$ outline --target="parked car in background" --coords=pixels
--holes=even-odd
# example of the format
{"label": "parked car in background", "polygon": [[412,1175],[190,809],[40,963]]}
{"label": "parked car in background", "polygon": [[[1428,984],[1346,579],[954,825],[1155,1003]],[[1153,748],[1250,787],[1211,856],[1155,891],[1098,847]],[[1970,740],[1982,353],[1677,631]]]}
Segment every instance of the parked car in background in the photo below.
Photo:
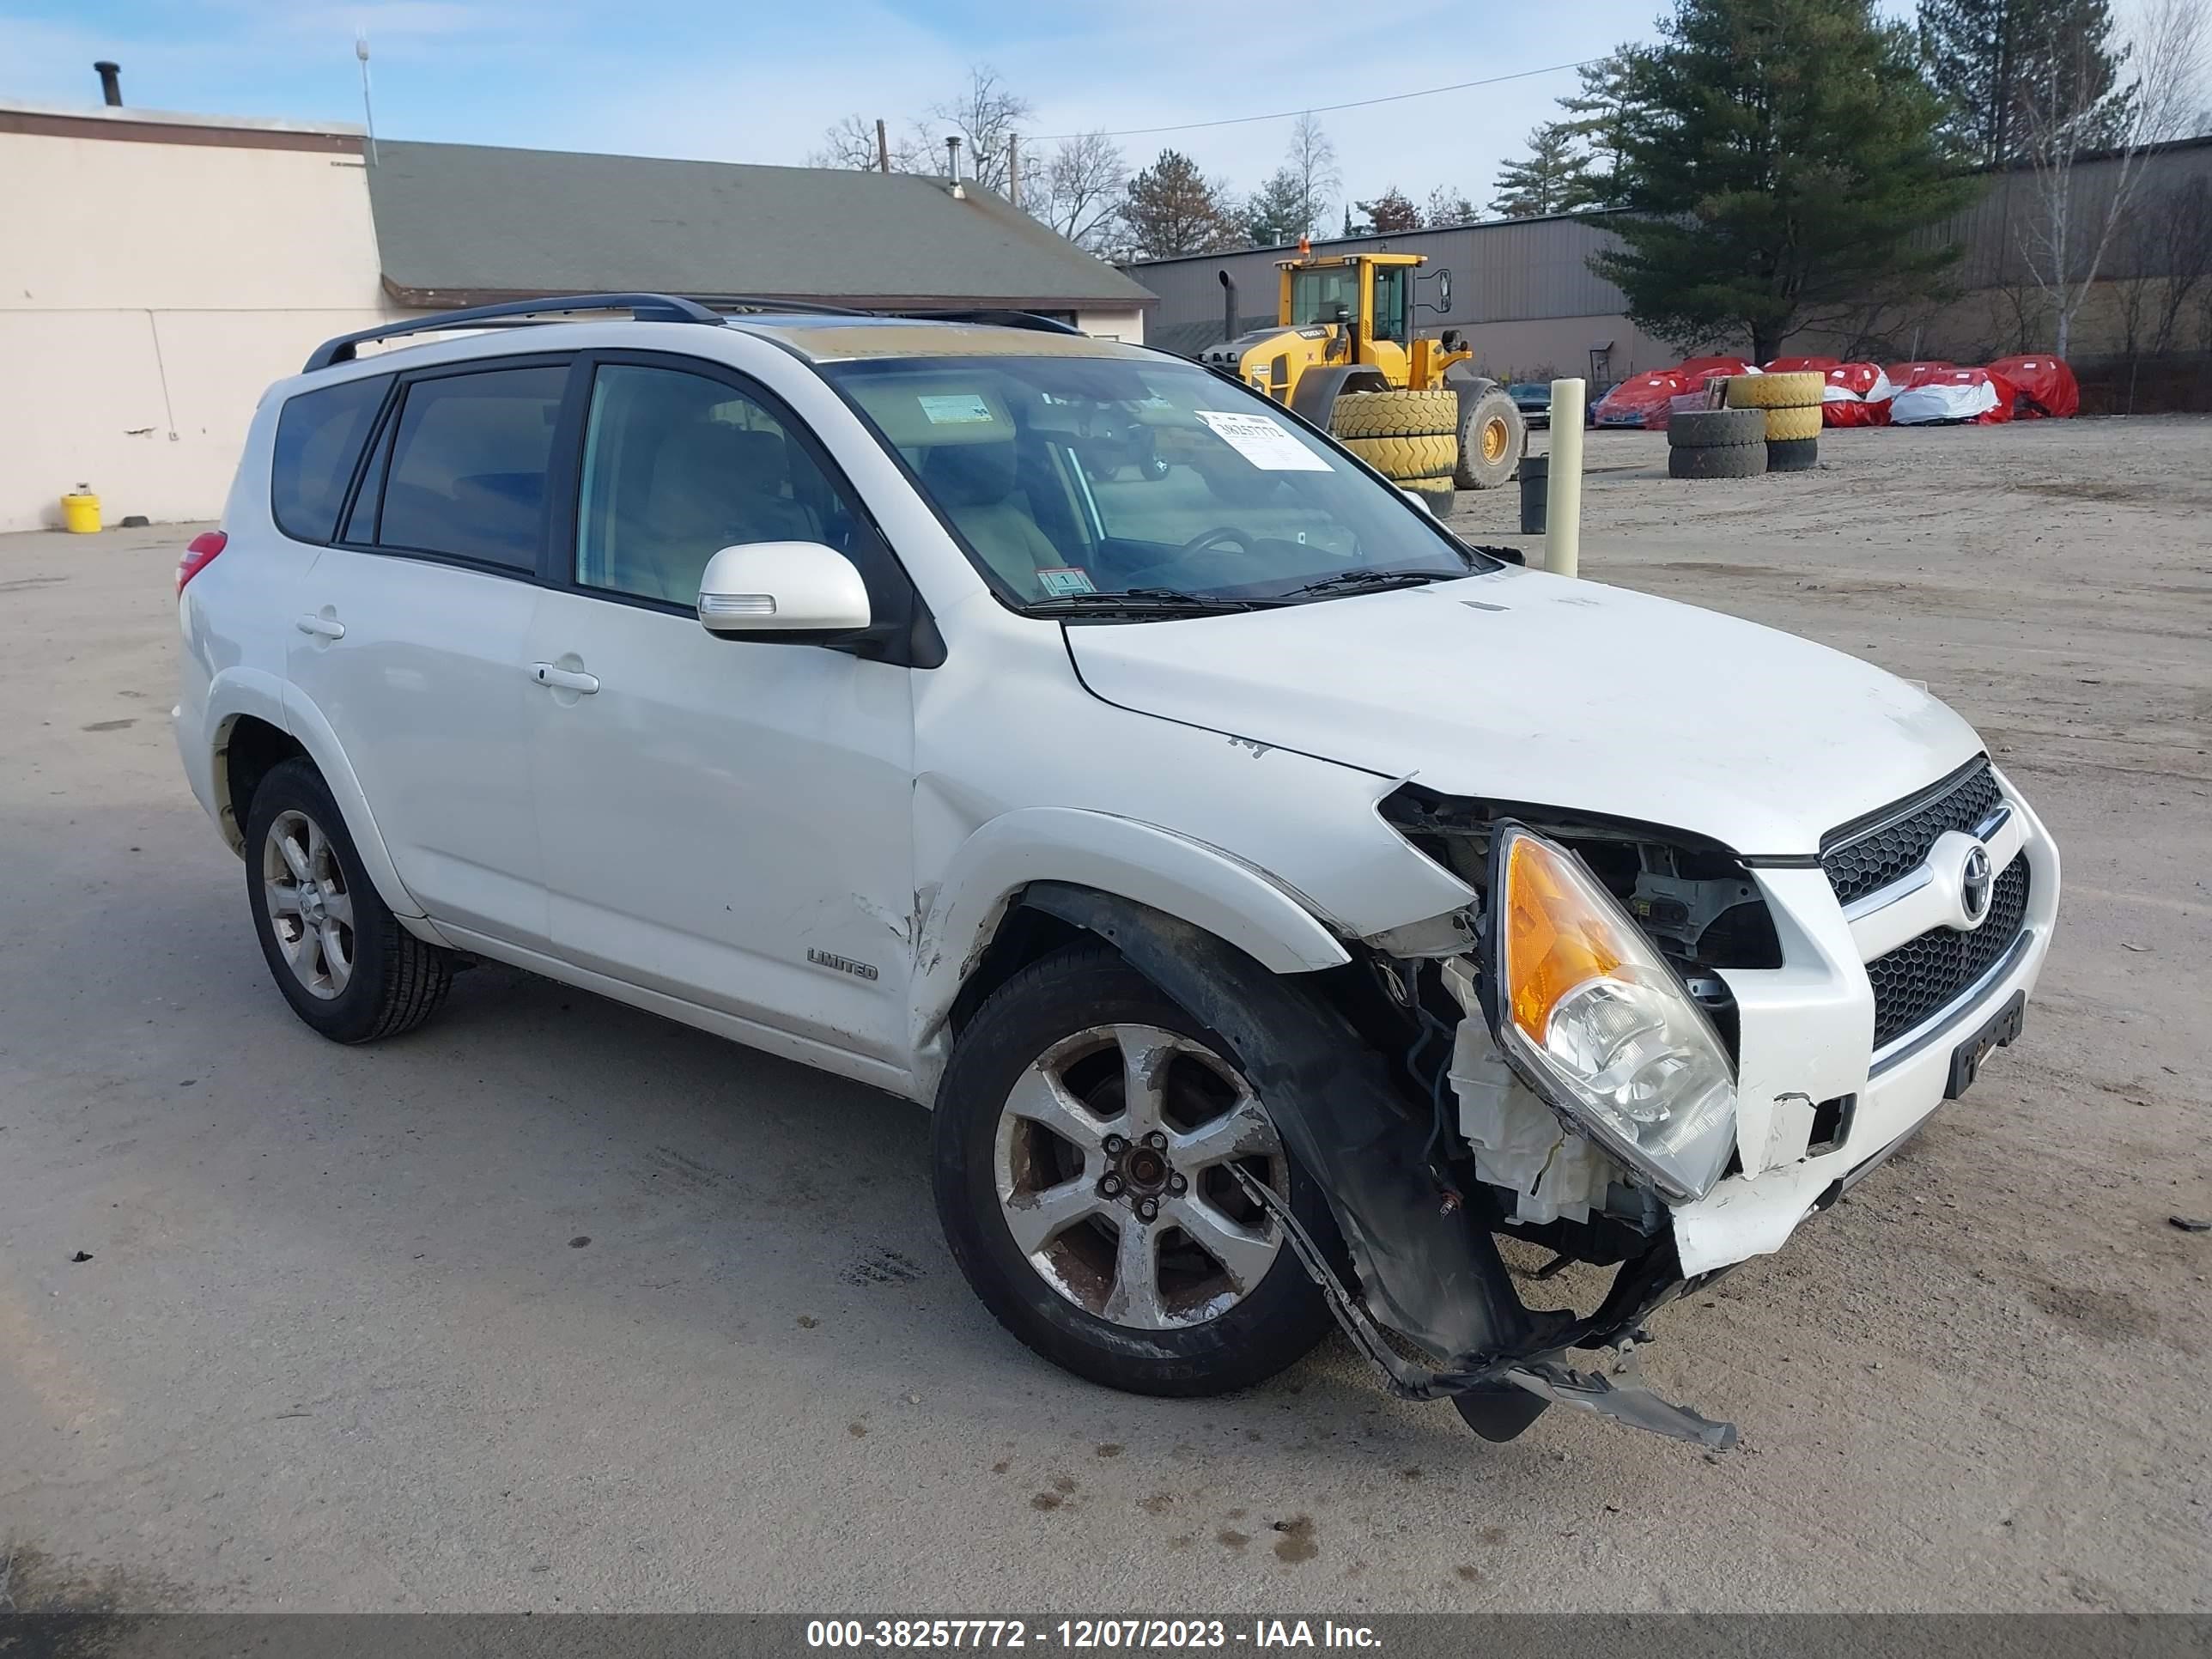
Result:
{"label": "parked car in background", "polygon": [[1550,383],[1547,382],[1516,382],[1508,386],[1509,394],[1522,414],[1524,424],[1532,428],[1548,428],[1552,397]]}
{"label": "parked car in background", "polygon": [[[468,961],[507,963],[933,1107],[935,1196],[954,1259],[1008,1331],[1077,1375],[1123,1389],[1187,1396],[1244,1387],[1298,1359],[1337,1321],[1401,1395],[1450,1399],[1479,1434],[1509,1439],[1554,1402],[1722,1448],[1734,1431],[1652,1394],[1632,1368],[1652,1311],[1786,1240],[1891,1154],[2017,1034],[2056,924],[2060,863],[2045,828],[1966,723],[1916,685],[1826,647],[1640,592],[1537,573],[1462,540],[1342,446],[1260,393],[1180,359],[1043,323],[994,327],[833,313],[720,316],[688,300],[609,295],[538,306],[622,319],[536,322],[520,304],[392,324],[329,342],[260,403],[222,521],[179,561],[178,746],[191,789],[243,864],[250,921],[279,992],[307,1025],[341,1043],[398,1036],[429,1017]],[[1524,1304],[1501,1237],[1614,1272],[1579,1312],[1551,1285]],[[1963,1109],[1992,1158],[2026,1154]],[[837,1182],[838,1128],[823,1124],[820,1182]],[[357,357],[373,340],[478,328]]]}

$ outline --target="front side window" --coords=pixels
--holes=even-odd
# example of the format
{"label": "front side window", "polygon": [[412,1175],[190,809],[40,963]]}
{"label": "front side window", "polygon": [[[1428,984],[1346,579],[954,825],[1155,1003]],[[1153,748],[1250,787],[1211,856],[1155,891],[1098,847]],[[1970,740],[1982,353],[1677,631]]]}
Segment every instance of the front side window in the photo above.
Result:
{"label": "front side window", "polygon": [[386,470],[376,541],[386,547],[440,554],[524,570],[535,570],[544,533],[549,462],[568,369],[556,364],[470,373],[417,380],[408,387]]}
{"label": "front side window", "polygon": [[1356,319],[1358,314],[1358,267],[1347,266],[1295,270],[1291,276],[1291,325],[1299,326],[1334,322],[1342,318]]}
{"label": "front side window", "polygon": [[279,414],[271,459],[271,507],[276,524],[287,536],[300,541],[326,544],[333,537],[338,514],[371,425],[393,378],[387,374],[356,380],[298,394],[286,402]]}
{"label": "front side window", "polygon": [[853,557],[860,527],[807,450],[766,405],[720,380],[674,369],[613,363],[597,369],[587,420],[579,509],[575,575],[580,586],[688,605],[696,603],[705,564],[722,547],[749,543],[795,541],[827,544]]}
{"label": "front side window", "polygon": [[823,370],[902,459],[924,495],[1001,596],[1023,607],[1106,610],[1097,596],[1127,594],[1260,604],[1322,599],[1383,580],[1434,580],[1488,567],[1404,496],[1308,432],[1268,400],[1193,366],[1170,358],[1044,356],[854,362]]}
{"label": "front side window", "polygon": [[1404,344],[1407,340],[1407,301],[1411,267],[1379,265],[1375,269],[1374,292],[1374,331],[1376,337]]}

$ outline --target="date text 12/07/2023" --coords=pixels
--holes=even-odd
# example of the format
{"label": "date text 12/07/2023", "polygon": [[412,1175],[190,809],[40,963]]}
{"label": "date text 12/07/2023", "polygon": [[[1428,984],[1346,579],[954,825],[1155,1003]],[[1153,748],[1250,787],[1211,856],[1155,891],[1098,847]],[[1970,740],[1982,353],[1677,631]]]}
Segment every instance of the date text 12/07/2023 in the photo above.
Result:
{"label": "date text 12/07/2023", "polygon": [[1050,1620],[1012,1619],[842,1620],[809,1620],[806,1628],[807,1646],[824,1650],[927,1650],[1056,1648],[1075,1650],[1157,1650],[1242,1647],[1255,1650],[1380,1648],[1380,1638],[1370,1626],[1322,1619],[1256,1619],[1236,1623],[1218,1619],[1089,1619]]}

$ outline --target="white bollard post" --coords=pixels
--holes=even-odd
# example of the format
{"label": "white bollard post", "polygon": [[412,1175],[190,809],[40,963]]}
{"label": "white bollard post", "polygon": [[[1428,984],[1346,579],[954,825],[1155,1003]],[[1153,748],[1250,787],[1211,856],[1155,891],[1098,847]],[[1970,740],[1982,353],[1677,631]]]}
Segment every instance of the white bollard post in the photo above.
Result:
{"label": "white bollard post", "polygon": [[1551,573],[1572,577],[1577,575],[1586,384],[1583,379],[1563,379],[1552,381],[1545,568]]}

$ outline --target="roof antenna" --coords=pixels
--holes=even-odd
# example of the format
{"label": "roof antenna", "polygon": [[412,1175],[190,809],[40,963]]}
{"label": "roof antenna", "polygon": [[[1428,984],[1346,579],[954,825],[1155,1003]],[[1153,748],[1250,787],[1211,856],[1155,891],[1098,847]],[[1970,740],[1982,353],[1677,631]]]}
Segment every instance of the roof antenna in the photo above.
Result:
{"label": "roof antenna", "polygon": [[365,28],[357,28],[354,51],[359,64],[367,130],[366,155],[368,165],[375,166],[378,159],[371,94],[369,63],[370,51]]}
{"label": "roof antenna", "polygon": [[945,141],[948,155],[948,175],[950,182],[950,192],[955,199],[966,199],[962,187],[958,153],[963,141],[958,135],[949,135]]}

